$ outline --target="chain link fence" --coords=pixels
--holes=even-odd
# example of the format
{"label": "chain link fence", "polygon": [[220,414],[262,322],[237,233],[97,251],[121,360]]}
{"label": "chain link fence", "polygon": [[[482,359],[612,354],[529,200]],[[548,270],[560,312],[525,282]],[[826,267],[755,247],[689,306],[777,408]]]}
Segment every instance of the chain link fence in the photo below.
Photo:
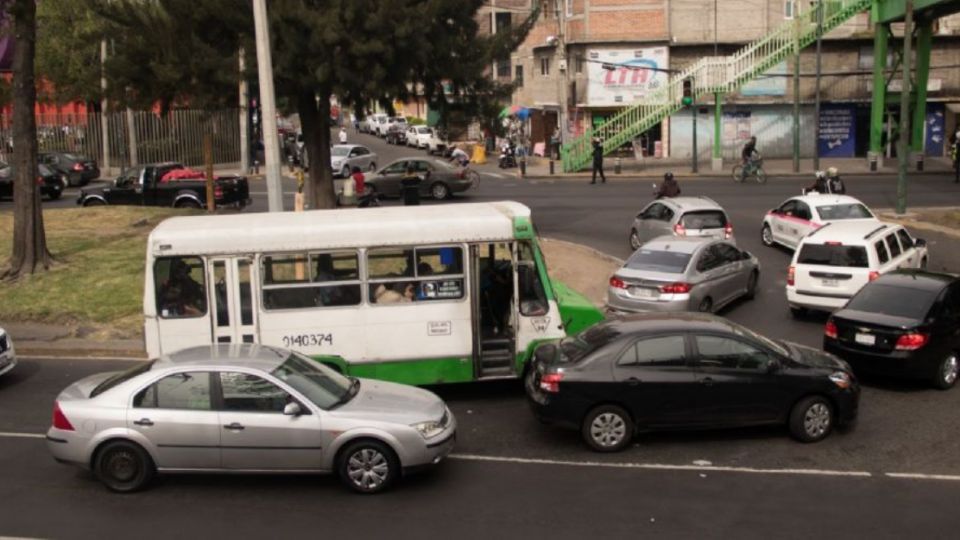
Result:
{"label": "chain link fence", "polygon": [[[188,166],[203,166],[203,138],[206,133],[212,134],[214,164],[218,166],[239,165],[241,152],[240,145],[239,108],[213,111],[183,109],[172,111],[163,116],[150,111],[119,111],[107,115],[109,159],[105,160],[103,151],[102,118],[99,113],[53,113],[37,115],[37,134],[39,151],[64,151],[79,154],[96,159],[102,168],[109,162],[109,167],[115,169],[123,168],[138,164],[167,161],[176,161]],[[0,113],[0,160],[9,162],[14,143],[11,115]]]}

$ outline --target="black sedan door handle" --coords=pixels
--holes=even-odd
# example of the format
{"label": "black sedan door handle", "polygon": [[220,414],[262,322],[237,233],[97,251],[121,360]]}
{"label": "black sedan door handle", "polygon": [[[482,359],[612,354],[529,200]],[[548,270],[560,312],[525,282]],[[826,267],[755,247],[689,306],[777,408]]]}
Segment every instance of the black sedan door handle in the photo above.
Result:
{"label": "black sedan door handle", "polygon": [[700,382],[706,386],[712,386],[714,381],[711,377],[703,377]]}
{"label": "black sedan door handle", "polygon": [[241,430],[245,429],[245,427],[237,422],[233,422],[233,423],[226,425],[222,426],[225,428],[229,430]]}
{"label": "black sedan door handle", "polygon": [[146,418],[141,419],[133,422],[134,425],[141,426],[153,426],[154,424],[150,419]]}
{"label": "black sedan door handle", "polygon": [[642,381],[639,379],[635,377],[631,377],[626,380],[627,384],[631,386],[635,386],[639,385]]}

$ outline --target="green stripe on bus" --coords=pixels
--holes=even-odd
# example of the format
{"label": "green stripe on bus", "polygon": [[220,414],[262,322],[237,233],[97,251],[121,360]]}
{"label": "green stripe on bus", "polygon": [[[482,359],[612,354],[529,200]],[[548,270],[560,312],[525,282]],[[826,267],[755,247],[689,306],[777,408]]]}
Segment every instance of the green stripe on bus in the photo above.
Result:
{"label": "green stripe on bus", "polygon": [[364,378],[376,379],[414,385],[420,385],[465,382],[469,382],[475,380],[472,358],[467,357],[457,358],[423,359],[406,359],[387,362],[349,363],[338,357],[318,356],[313,359],[328,365],[335,366],[342,372],[348,375]]}

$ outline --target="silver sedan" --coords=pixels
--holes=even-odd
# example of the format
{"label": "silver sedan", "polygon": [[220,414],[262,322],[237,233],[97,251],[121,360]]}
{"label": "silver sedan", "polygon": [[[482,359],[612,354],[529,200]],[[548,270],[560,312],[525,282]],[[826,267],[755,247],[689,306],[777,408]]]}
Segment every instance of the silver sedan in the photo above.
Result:
{"label": "silver sedan", "polygon": [[127,370],[90,376],[71,385],[58,396],[53,413],[53,424],[47,434],[48,447],[56,460],[88,468],[112,491],[127,492],[142,489],[156,472],[217,472],[336,473],[347,487],[366,494],[384,490],[407,469],[439,463],[453,448],[457,422],[442,400],[429,391],[405,385],[346,377],[299,353],[259,345],[237,344],[192,348]]}
{"label": "silver sedan", "polygon": [[714,312],[740,297],[754,298],[760,271],[758,259],[747,252],[739,249],[729,241],[701,238],[662,236],[642,245],[609,280],[607,307],[613,311],[629,312],[652,311],[691,311]]}

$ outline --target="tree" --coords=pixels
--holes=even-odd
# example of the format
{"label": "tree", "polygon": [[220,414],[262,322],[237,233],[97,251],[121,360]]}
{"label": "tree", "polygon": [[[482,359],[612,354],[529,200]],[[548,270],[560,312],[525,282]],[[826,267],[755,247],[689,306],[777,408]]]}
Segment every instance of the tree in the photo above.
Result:
{"label": "tree", "polygon": [[92,10],[76,9],[83,6],[76,1],[37,1],[37,24],[36,71],[40,81],[56,81],[56,84],[41,84],[39,90],[41,100],[63,103],[77,101],[98,102],[101,97],[100,78],[101,72],[100,43],[105,33],[103,21]]}
{"label": "tree", "polygon": [[14,237],[9,267],[3,272],[2,277],[11,280],[49,268],[54,260],[47,249],[39,189],[36,182],[37,168],[37,143],[35,113],[36,92],[34,70],[36,31],[36,0],[14,0],[6,4],[6,12],[13,20],[14,45],[12,98],[14,151],[13,155],[14,181]]}

